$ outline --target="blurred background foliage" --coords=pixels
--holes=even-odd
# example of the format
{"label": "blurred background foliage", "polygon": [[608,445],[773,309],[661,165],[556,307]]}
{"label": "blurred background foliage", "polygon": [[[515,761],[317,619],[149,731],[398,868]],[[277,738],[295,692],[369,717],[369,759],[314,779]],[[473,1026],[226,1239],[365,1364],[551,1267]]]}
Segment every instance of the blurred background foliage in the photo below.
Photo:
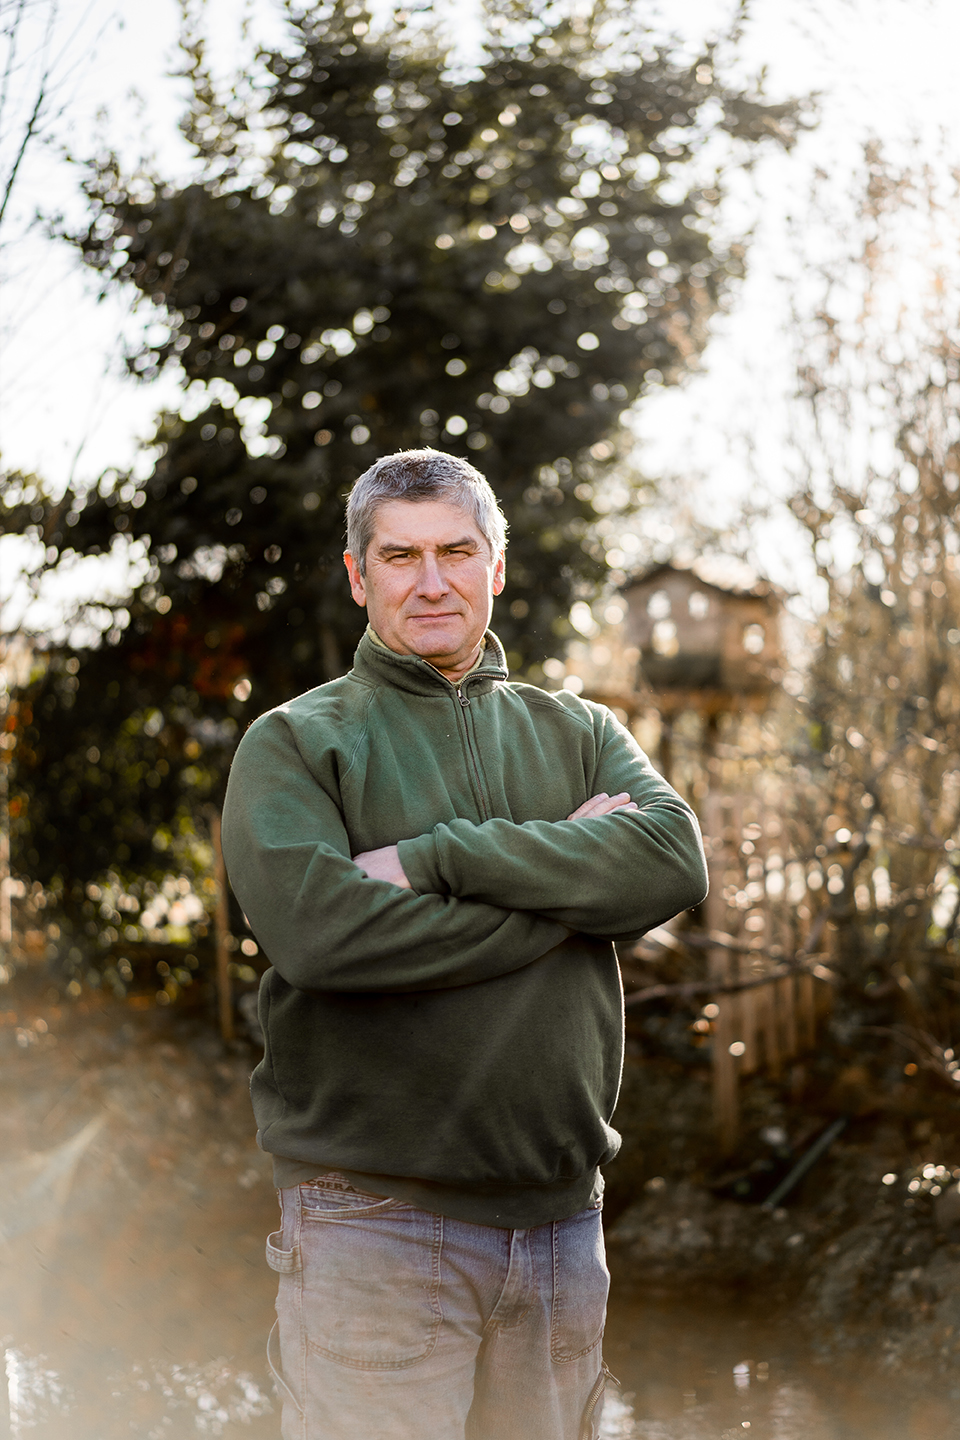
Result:
{"label": "blurred background foliage", "polygon": [[[676,726],[674,783],[694,801],[718,857],[712,883],[727,907],[718,928],[745,941],[753,928],[758,961],[818,950],[833,970],[834,1010],[825,1063],[857,1066],[871,1060],[890,1088],[924,1068],[955,1097],[960,1069],[960,353],[960,275],[955,264],[960,219],[952,180],[942,183],[916,153],[916,164],[893,163],[873,143],[865,149],[861,196],[836,261],[823,263],[792,326],[798,390],[793,441],[794,489],[786,499],[812,566],[808,593],[792,597],[787,613],[786,674],[762,717],[723,716],[714,747],[692,707]],[[834,224],[829,198],[814,188],[803,223]],[[923,280],[906,315],[903,273],[915,255],[923,261]],[[672,1011],[680,1037],[690,1042],[682,1004]],[[673,979],[699,973],[690,958]]]}
{"label": "blurred background foliage", "polygon": [[[481,65],[457,75],[422,30],[372,36],[367,11],[340,3],[287,10],[289,41],[224,90],[213,85],[197,35],[182,42],[193,99],[182,126],[196,153],[195,176],[181,185],[154,174],[126,175],[110,154],[88,164],[89,225],[66,238],[109,287],[133,288],[154,311],[144,347],[128,358],[131,371],[149,381],[164,366],[180,367],[182,405],[159,417],[146,478],[109,471],[94,489],[50,497],[37,477],[12,476],[3,492],[3,527],[43,538],[47,566],[128,546],[143,557],[141,583],[110,612],[99,606],[98,641],[53,650],[15,703],[10,824],[14,869],[55,890],[67,911],[84,907],[87,887],[112,866],[139,877],[165,874],[174,837],[203,833],[202,807],[218,799],[240,727],[263,709],[347,669],[364,620],[350,600],[342,569],[344,497],[355,478],[381,453],[426,444],[468,456],[492,479],[512,526],[508,586],[494,616],[513,668],[542,681],[541,661],[565,647],[572,601],[594,596],[610,576],[594,503],[617,448],[618,417],[650,384],[673,383],[704,346],[709,318],[743,265],[743,249],[711,238],[722,183],[692,166],[710,134],[725,130],[748,153],[758,142],[793,143],[800,111],[727,88],[714,75],[711,50],[683,65],[647,42],[631,5],[552,20],[536,6],[491,7]],[[620,18],[620,43],[596,50],[598,26]]]}
{"label": "blurred background foliage", "polygon": [[[805,812],[813,855],[833,862],[823,873],[844,977],[846,1024],[875,1022],[878,1004],[919,1036],[927,1059],[940,1048],[939,1073],[951,1079],[960,1012],[960,598],[960,337],[956,327],[960,289],[953,265],[958,225],[954,196],[944,197],[930,166],[893,164],[871,143],[864,156],[864,186],[850,247],[860,245],[854,267],[825,269],[816,321],[797,321],[799,393],[809,422],[798,440],[797,486],[791,500],[822,584],[823,602],[800,695],[805,735],[794,805]],[[925,257],[925,287],[909,320],[903,314],[903,286],[896,259],[905,250]],[[876,433],[867,455],[852,443],[867,404]],[[947,237],[948,260],[937,259],[941,237]]]}

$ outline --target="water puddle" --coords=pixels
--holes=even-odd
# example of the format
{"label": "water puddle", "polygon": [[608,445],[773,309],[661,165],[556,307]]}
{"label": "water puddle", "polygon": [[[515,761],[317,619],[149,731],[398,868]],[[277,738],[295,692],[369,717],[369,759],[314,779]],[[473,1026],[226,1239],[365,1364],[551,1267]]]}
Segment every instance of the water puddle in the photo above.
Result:
{"label": "water puddle", "polygon": [[745,1319],[735,1305],[713,1307],[640,1304],[613,1297],[605,1345],[607,1364],[623,1385],[619,1393],[611,1387],[605,1404],[602,1440],[956,1440],[960,1435],[960,1376],[928,1384],[921,1393],[916,1385],[864,1373],[860,1362],[838,1358],[830,1364],[815,1364],[793,1344],[783,1317]]}
{"label": "water puddle", "polygon": [[[641,1305],[613,1298],[606,1347],[608,1361],[623,1389],[608,1388],[600,1440],[953,1440],[960,1435],[957,1396],[946,1381],[920,1395],[911,1387],[865,1380],[855,1365],[817,1366],[794,1354],[769,1326],[712,1310],[697,1313],[688,1307]],[[8,1343],[4,1353],[10,1440],[185,1440],[189,1436],[219,1436],[242,1440],[278,1440],[279,1408],[265,1375],[246,1372],[230,1362],[139,1364],[131,1358],[125,1368],[56,1370],[46,1358]],[[248,1345],[252,1337],[246,1333],[237,1344]]]}
{"label": "water puddle", "polygon": [[[48,1367],[44,1357],[32,1357],[11,1345],[4,1350],[10,1440],[109,1440],[115,1437],[133,1435],[147,1440],[194,1435],[222,1436],[237,1433],[241,1424],[248,1439],[253,1440],[252,1423],[274,1414],[272,1401],[251,1375],[235,1372],[226,1362],[214,1361],[205,1365],[133,1366],[123,1374],[86,1375],[81,1392]],[[278,1431],[275,1423],[257,1434],[274,1437]]]}
{"label": "water puddle", "polygon": [[[275,1277],[263,1261],[264,1236],[277,1225],[269,1162],[252,1141],[245,1056],[224,1057],[203,1030],[189,1039],[108,1016],[64,1031],[58,1045],[36,1045],[0,1054],[0,1393],[0,1435],[15,1440],[159,1440],[222,1435],[227,1440],[278,1440],[279,1412],[263,1350],[274,1317]],[[794,1345],[782,1316],[744,1318],[745,1310],[708,1304],[637,1304],[615,1294],[610,1311],[605,1355],[623,1390],[608,1392],[602,1440],[960,1440],[960,1377],[921,1392],[892,1380],[882,1390],[850,1364],[812,1365]]]}

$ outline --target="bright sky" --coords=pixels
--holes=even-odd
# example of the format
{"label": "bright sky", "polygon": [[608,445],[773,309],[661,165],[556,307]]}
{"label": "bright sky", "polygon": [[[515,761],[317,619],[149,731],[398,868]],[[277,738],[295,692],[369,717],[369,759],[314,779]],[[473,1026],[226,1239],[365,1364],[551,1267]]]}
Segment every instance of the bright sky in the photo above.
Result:
{"label": "bright sky", "polygon": [[[773,153],[734,185],[724,221],[732,234],[752,231],[748,278],[718,321],[698,375],[643,402],[635,422],[645,474],[675,478],[674,495],[703,521],[728,525],[742,503],[764,487],[784,493],[793,380],[789,309],[814,266],[842,246],[842,220],[862,179],[862,144],[869,133],[878,134],[892,155],[904,154],[913,140],[932,158],[950,156],[956,133],[956,57],[960,50],[960,5],[947,0],[755,0],[734,64],[741,78],[765,68],[768,97],[820,92],[820,125],[787,156]],[[80,221],[75,171],[50,146],[27,155],[16,190],[0,257],[6,298],[0,320],[4,466],[39,473],[53,486],[95,479],[106,467],[130,465],[156,411],[177,394],[173,376],[146,386],[123,375],[123,350],[150,317],[117,296],[97,302],[95,285],[66,249],[28,219],[35,212]],[[51,48],[63,113],[52,134],[81,156],[109,144],[133,164],[141,154],[157,154],[165,173],[186,174],[190,157],[177,132],[185,82],[170,77],[180,13],[175,0],[61,0]],[[245,21],[256,40],[279,37],[278,8],[269,0],[208,0],[206,30],[213,38],[213,67],[225,75],[249,50],[241,31]],[[679,29],[691,46],[729,20],[733,0],[635,0],[638,17]],[[836,228],[807,223],[811,179],[818,167],[826,171],[837,214]],[[763,543],[768,572],[788,580],[790,540],[782,524]],[[10,594],[21,553],[0,538],[0,598]],[[7,169],[17,118],[8,114],[0,139]]]}

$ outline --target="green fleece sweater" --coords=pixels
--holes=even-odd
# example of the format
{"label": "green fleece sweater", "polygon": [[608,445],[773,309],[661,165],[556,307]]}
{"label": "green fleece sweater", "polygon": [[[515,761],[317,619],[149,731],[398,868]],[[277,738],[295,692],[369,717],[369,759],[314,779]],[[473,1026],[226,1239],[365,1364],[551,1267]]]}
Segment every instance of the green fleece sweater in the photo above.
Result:
{"label": "green fleece sweater", "polygon": [[[598,1167],[615,1155],[620,1139],[610,1125],[622,1066],[622,990],[612,940],[635,937],[704,897],[707,882],[699,832],[692,813],[607,709],[565,693],[506,682],[502,648],[490,632],[481,664],[455,687],[425,660],[396,654],[364,636],[349,675],[308,692],[256,720],[241,740],[232,768],[223,815],[223,846],[232,887],[271,965],[260,986],[260,1011],[266,1049],[251,1084],[260,1145],[274,1154],[276,1183],[286,1185],[335,1169],[363,1188],[474,1223],[526,1228],[575,1214],[601,1192]],[[396,843],[412,891],[367,877],[351,862],[351,855]],[[628,791],[640,809],[592,819],[566,820],[587,797]]]}

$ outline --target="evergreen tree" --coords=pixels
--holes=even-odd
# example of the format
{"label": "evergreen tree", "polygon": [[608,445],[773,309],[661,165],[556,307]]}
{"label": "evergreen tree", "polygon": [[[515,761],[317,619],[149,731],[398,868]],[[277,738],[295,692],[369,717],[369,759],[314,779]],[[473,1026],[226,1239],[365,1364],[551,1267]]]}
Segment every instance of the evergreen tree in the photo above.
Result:
{"label": "evergreen tree", "polygon": [[289,43],[259,57],[261,88],[239,83],[229,97],[217,95],[204,69],[202,45],[188,45],[194,99],[184,127],[201,161],[196,181],[182,187],[125,176],[113,159],[96,164],[88,182],[92,222],[74,241],[108,287],[133,287],[156,308],[155,341],[129,360],[147,381],[169,364],[183,371],[184,405],[158,420],[153,473],[143,483],[112,473],[94,489],[45,506],[9,492],[6,525],[41,530],[51,553],[104,554],[119,537],[145,542],[153,566],[104,646],[58,659],[24,702],[33,716],[16,760],[18,865],[34,877],[84,879],[114,859],[149,869],[156,822],[217,792],[240,721],[347,668],[364,620],[350,599],[342,568],[344,494],[379,454],[425,444],[467,456],[489,476],[511,522],[508,585],[494,618],[514,666],[538,678],[537,663],[564,643],[571,600],[596,590],[607,572],[603,550],[591,533],[594,492],[622,413],[650,383],[672,382],[704,343],[707,321],[742,255],[711,243],[710,221],[720,190],[683,184],[687,163],[717,125],[742,141],[792,140],[798,113],[732,92],[714,77],[710,50],[691,65],[634,33],[601,56],[595,20],[540,18],[531,5],[520,40],[491,23],[482,64],[465,76],[450,72],[444,55],[399,32],[376,38],[359,3],[288,10]]}

